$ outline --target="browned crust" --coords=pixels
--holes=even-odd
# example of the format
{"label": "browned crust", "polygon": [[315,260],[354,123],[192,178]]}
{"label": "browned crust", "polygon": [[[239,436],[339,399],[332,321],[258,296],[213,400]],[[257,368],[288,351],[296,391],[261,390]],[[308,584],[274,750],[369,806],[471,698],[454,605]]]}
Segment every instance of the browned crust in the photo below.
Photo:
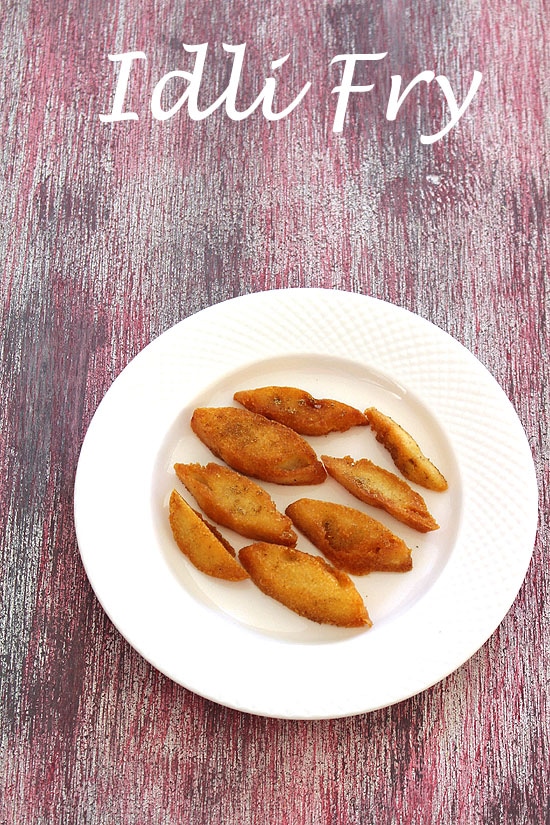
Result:
{"label": "browned crust", "polygon": [[440,492],[444,491],[449,487],[445,478],[430,459],[426,457],[413,437],[390,417],[371,406],[365,412],[366,417],[378,440],[389,452],[396,466],[407,479],[428,489]]}
{"label": "browned crust", "polygon": [[296,544],[297,537],[289,517],[279,512],[269,494],[255,482],[232,469],[213,463],[202,465],[197,463],[189,464],[175,463],[174,468],[177,476],[193,496],[206,515],[217,523],[233,530],[244,537],[292,546]]}
{"label": "browned crust", "polygon": [[297,528],[337,567],[351,574],[362,575],[375,571],[404,572],[412,569],[411,551],[404,541],[382,524],[365,513],[354,508],[331,502],[302,498],[288,506],[285,512],[292,520]]}
{"label": "browned crust", "polygon": [[339,401],[331,399],[317,399],[306,391],[294,387],[278,386],[268,386],[249,390],[238,391],[233,396],[235,400],[249,410],[285,425],[300,434],[310,436],[320,436],[335,432],[344,432],[355,426],[365,426],[368,422],[361,411]]}
{"label": "browned crust", "polygon": [[226,543],[221,541],[217,535],[216,528],[204,521],[202,517],[193,510],[176,490],[172,490],[169,505],[169,519],[174,539],[180,550],[190,561],[193,565],[206,574],[214,577],[231,581],[238,581],[248,578],[248,574],[232,554],[228,551]]}
{"label": "browned crust", "polygon": [[358,499],[377,508],[381,508],[400,521],[420,532],[426,532],[438,529],[439,526],[429,511],[423,498],[402,479],[387,470],[376,465],[368,459],[355,460],[348,456],[341,458],[322,456],[327,473]]}
{"label": "browned crust", "polygon": [[286,485],[320,484],[326,479],[326,472],[312,447],[299,435],[291,429],[248,410],[235,407],[207,407],[195,409],[191,421],[191,427],[200,440],[217,456],[238,472],[266,481]]}
{"label": "browned crust", "polygon": [[220,543],[224,546],[231,556],[236,557],[236,553],[234,548],[230,543],[215,525],[210,523],[199,511],[193,510],[197,517],[201,519],[206,526]]}
{"label": "browned crust", "polygon": [[370,627],[372,623],[359,592],[347,574],[331,566],[323,559],[292,548],[261,542],[242,548],[239,553],[239,559],[255,584],[260,590],[298,614],[315,622],[343,627]]}

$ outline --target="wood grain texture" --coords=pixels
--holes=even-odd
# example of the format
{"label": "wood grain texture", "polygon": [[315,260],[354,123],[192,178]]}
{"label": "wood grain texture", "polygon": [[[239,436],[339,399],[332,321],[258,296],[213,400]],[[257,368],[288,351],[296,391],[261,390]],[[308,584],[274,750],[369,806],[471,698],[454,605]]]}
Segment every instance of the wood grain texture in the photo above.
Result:
{"label": "wood grain texture", "polygon": [[[178,823],[236,825],[352,825],[549,822],[548,488],[548,309],[548,9],[543,0],[479,0],[362,2],[350,0],[185,3],[82,0],[65,3],[5,2],[0,17],[1,267],[1,543],[0,823],[118,825]],[[252,717],[210,703],[172,683],[141,659],[113,628],[94,597],[79,559],[72,516],[73,479],[82,438],[95,408],[116,375],[151,339],[196,310],[235,295],[286,286],[326,286],[370,294],[408,308],[446,329],[480,358],[514,402],[533,449],[540,489],[540,530],[524,587],[496,633],[471,660],[441,683],[406,702],[356,718],[317,722],[287,722]],[[181,44],[209,42],[213,56],[204,77],[205,106],[222,91],[230,70],[220,44],[247,42],[248,71],[242,85],[243,105],[257,94],[271,61],[290,52],[279,94],[288,100],[310,79],[314,85],[300,107],[287,118],[270,124],[258,113],[238,124],[219,111],[203,122],[191,122],[184,111],[166,123],[152,120],[148,107],[152,88],[164,73],[191,63]],[[391,73],[410,78],[426,68],[447,75],[462,99],[474,69],[484,72],[481,88],[458,126],[433,147],[419,144],[418,127],[440,122],[441,100],[424,86],[408,99],[395,123],[384,118]],[[329,62],[338,53],[387,50],[386,62],[368,69],[373,92],[353,98],[342,135],[331,132],[339,70]],[[141,120],[108,125],[97,118],[111,107],[115,72],[106,55],[135,48],[148,55],[131,76],[130,100]]]}

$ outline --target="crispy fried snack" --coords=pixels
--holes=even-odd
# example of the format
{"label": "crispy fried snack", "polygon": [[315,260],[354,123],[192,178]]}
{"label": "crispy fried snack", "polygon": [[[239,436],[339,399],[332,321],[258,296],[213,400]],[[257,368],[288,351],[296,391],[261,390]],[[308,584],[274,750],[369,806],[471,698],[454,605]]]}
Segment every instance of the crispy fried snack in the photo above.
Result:
{"label": "crispy fried snack", "polygon": [[370,627],[372,623],[359,592],[347,574],[334,568],[321,558],[281,545],[265,543],[258,543],[242,548],[239,553],[239,559],[255,584],[266,594],[300,615],[319,623],[348,627]]}
{"label": "crispy fried snack", "polygon": [[234,407],[208,407],[195,409],[191,421],[191,426],[194,432],[213,453],[238,472],[266,481],[287,485],[318,484],[325,480],[326,474],[312,447],[299,435],[290,428],[247,410]]}
{"label": "crispy fried snack", "polygon": [[407,479],[429,489],[441,492],[449,488],[446,479],[434,465],[422,452],[419,446],[409,433],[388,416],[372,407],[366,410],[365,414],[371,427],[374,431],[377,439],[389,452],[396,466]]}
{"label": "crispy fried snack", "polygon": [[326,435],[332,432],[343,432],[354,426],[364,426],[368,423],[364,415],[358,410],[341,402],[330,399],[317,399],[304,390],[291,387],[268,386],[261,388],[236,392],[233,398],[249,410],[285,425],[303,435],[314,436]]}
{"label": "crispy fried snack", "polygon": [[179,494],[175,489],[171,494],[169,505],[169,519],[174,538],[179,548],[198,569],[211,576],[232,581],[237,581],[247,579],[248,575],[244,569],[234,557],[234,551],[230,551],[229,546],[214,527],[205,522],[199,514],[195,512]]}
{"label": "crispy fried snack", "polygon": [[290,519],[278,511],[275,504],[267,492],[252,480],[227,467],[212,463],[205,465],[175,463],[174,468],[178,477],[195,499],[207,516],[219,524],[232,529],[245,537],[292,546],[296,544],[297,537]]}
{"label": "crispy fried snack", "polygon": [[302,498],[288,506],[285,512],[291,518],[295,525],[329,560],[335,566],[351,574],[362,575],[375,571],[404,572],[412,569],[411,551],[403,541],[378,521],[357,509],[334,503],[306,498]]}
{"label": "crispy fried snack", "polygon": [[437,529],[439,526],[428,510],[423,498],[402,479],[367,459],[354,460],[349,456],[338,458],[322,456],[327,472],[338,482],[358,499],[371,505],[383,509],[400,521],[420,532],[426,532]]}

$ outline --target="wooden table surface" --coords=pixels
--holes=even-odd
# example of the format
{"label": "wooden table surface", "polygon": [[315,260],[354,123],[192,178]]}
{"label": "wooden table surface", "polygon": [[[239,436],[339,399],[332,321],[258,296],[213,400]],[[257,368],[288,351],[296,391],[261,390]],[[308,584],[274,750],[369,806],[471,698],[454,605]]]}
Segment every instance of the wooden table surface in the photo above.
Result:
{"label": "wooden table surface", "polygon": [[[116,825],[175,823],[235,825],[527,823],[550,823],[548,568],[548,309],[548,5],[542,0],[386,0],[155,2],[29,0],[4,3],[0,11],[1,73],[1,377],[1,654],[0,823]],[[467,663],[434,687],[396,705],[359,716],[321,721],[276,720],[237,712],[203,699],[161,675],[122,638],[100,607],[81,564],[73,523],[73,482],[81,443],[95,409],[115,377],[144,346],[178,321],[214,303],[246,293],[292,286],[336,288],[378,297],[413,311],[449,332],[479,358],[508,394],[528,435],[540,485],[540,522],[534,556],[517,599],[493,636]],[[183,47],[208,43],[202,83],[193,102],[203,113],[226,89],[234,56],[222,44],[247,45],[234,106],[242,112],[263,92],[266,77],[278,78],[270,111],[288,114],[270,121],[260,106],[246,118],[232,120],[223,102],[205,118],[192,120],[189,99],[167,119],[187,83],[166,73],[192,69],[199,54]],[[415,85],[392,120],[387,118],[392,76],[402,75],[404,85],[425,70],[447,78],[460,107],[478,70],[483,78],[473,99],[447,135],[429,144],[419,139],[443,129],[451,112],[438,81]],[[386,54],[357,64],[353,83],[374,88],[351,92],[342,131],[333,130],[345,62],[338,55]],[[120,61],[108,56],[140,51],[131,64],[126,95],[114,104]],[[134,118],[108,121],[115,110]]]}

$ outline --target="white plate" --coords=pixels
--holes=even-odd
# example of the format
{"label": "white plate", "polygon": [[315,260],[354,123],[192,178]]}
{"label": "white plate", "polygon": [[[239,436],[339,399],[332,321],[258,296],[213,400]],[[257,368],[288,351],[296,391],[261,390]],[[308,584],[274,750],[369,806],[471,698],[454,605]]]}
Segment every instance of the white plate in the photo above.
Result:
{"label": "white plate", "polygon": [[[75,519],[79,548],[89,579],[104,609],[125,638],[156,668],[181,685],[226,706],[266,716],[303,719],[332,718],[365,712],[403,700],[443,679],[476,652],[501,622],[522,584],[532,552],[537,521],[537,490],[532,459],[524,431],[507,397],[484,367],[454,339],[422,318],[385,302],[352,293],[315,289],[291,289],[252,294],[215,305],[177,324],[144,349],[117,378],[96,411],[83,444],[75,482]],[[210,461],[213,457],[190,431],[189,418],[195,406],[231,405],[234,390],[271,384],[298,385],[318,397],[334,397],[363,409],[374,404],[406,426],[450,481],[446,493],[421,492],[441,526],[438,531],[421,535],[376,511],[369,511],[405,539],[413,551],[413,571],[403,574],[379,573],[353,579],[365,599],[374,627],[364,632],[325,627],[301,618],[258,591],[251,582],[227,583],[209,578],[194,569],[173,543],[167,520],[167,501],[173,486],[188,497],[172,471],[174,461]],[[391,461],[368,427],[310,440],[319,454],[366,456],[395,471]],[[368,509],[330,479],[320,486],[295,488],[265,485],[281,508],[301,496],[325,498]],[[226,530],[236,547],[251,543]],[[298,547],[316,552],[304,538]]]}

